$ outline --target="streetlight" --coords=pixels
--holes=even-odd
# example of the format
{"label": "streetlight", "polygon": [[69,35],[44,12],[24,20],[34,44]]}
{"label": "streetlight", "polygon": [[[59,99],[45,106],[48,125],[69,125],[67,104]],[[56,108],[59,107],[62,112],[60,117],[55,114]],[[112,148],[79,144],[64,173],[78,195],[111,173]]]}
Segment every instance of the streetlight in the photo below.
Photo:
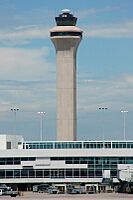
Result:
{"label": "streetlight", "polygon": [[126,114],[129,112],[126,110],[121,110],[121,112],[123,115],[123,135],[124,133],[123,138],[125,142],[126,139]]}
{"label": "streetlight", "polygon": [[19,108],[11,108],[11,112],[12,111],[14,115],[14,119],[13,132],[16,133],[16,123],[17,113],[19,110]]}
{"label": "streetlight", "polygon": [[104,128],[105,130],[104,123],[104,112],[109,109],[106,107],[100,107],[98,108],[102,113],[102,138],[104,143],[105,135],[104,130],[105,132]]}
{"label": "streetlight", "polygon": [[43,139],[43,117],[46,113],[47,112],[39,111],[41,112],[37,112],[40,116],[40,141],[44,140]]}

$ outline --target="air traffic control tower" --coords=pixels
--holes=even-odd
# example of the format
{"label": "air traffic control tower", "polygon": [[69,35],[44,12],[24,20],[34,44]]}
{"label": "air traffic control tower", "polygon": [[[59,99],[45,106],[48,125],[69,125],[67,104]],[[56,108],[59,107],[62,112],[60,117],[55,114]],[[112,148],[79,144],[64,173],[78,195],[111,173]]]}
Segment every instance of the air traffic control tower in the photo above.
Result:
{"label": "air traffic control tower", "polygon": [[76,27],[76,24],[77,18],[72,15],[69,9],[64,9],[61,14],[57,17],[55,17],[56,22],[56,26],[50,30],[50,36],[56,50],[57,64],[57,140],[60,141],[72,141],[76,140],[76,135],[77,129],[76,131],[77,126],[76,113],[77,108],[76,103],[77,96],[76,93],[76,54],[78,46],[82,38],[82,31],[80,28]]}

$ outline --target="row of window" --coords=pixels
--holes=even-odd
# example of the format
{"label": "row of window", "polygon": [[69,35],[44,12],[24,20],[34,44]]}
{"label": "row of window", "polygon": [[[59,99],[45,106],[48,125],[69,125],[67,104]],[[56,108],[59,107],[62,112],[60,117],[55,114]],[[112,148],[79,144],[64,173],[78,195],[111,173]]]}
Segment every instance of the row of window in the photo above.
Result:
{"label": "row of window", "polygon": [[110,165],[125,164],[133,164],[133,157],[52,157],[49,159],[54,160],[65,160],[65,163],[68,164],[81,164],[96,165]]}
{"label": "row of window", "polygon": [[24,142],[23,148],[30,149],[98,149],[105,148],[109,149],[114,148],[112,149],[125,148],[133,148],[133,142],[40,142],[42,143],[38,142],[26,142],[25,144]]}
{"label": "row of window", "polygon": [[51,32],[50,36],[52,37],[57,36],[78,36],[82,37],[82,32]]}
{"label": "row of window", "polygon": [[[0,179],[19,178],[102,178],[103,176],[103,171],[100,169],[91,170],[87,169],[47,169],[43,170],[39,169],[40,170],[28,169],[6,170],[2,169],[4,170],[0,170]],[[112,170],[111,169],[110,174],[112,178],[116,178],[117,176],[117,170]]]}
{"label": "row of window", "polygon": [[[133,157],[51,157],[50,160],[53,161],[64,160],[66,164],[88,164],[88,167],[93,167],[103,166],[107,166],[111,168],[112,166],[112,169],[115,165],[120,164],[133,164]],[[35,161],[36,159],[36,157],[14,157],[10,158],[6,157],[8,158],[0,158],[0,165],[20,165],[21,163],[21,161]]]}
{"label": "row of window", "polygon": [[21,164],[21,161],[35,161],[36,158],[34,157],[14,157],[10,158],[6,157],[8,158],[0,158],[0,165],[17,165]]}

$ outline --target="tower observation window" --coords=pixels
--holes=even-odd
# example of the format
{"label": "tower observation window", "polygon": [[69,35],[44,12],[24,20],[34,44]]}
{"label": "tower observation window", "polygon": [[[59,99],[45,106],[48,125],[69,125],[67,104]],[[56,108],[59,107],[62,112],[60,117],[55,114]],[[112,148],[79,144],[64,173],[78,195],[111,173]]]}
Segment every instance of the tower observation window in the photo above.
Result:
{"label": "tower observation window", "polygon": [[51,32],[51,37],[58,36],[78,36],[82,37],[82,33],[80,32]]}
{"label": "tower observation window", "polygon": [[61,14],[57,17],[55,17],[56,22],[57,26],[75,26],[76,24],[77,18],[72,15],[73,14],[67,13],[63,13]]}

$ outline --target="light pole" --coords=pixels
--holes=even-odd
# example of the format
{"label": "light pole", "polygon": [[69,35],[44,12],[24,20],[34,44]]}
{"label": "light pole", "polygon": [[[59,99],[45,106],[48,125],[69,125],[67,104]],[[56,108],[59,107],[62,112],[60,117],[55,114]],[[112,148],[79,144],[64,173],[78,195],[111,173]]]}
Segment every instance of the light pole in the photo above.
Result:
{"label": "light pole", "polygon": [[121,110],[121,112],[123,115],[123,135],[124,133],[123,138],[125,142],[126,139],[126,114],[129,112],[126,110]]}
{"label": "light pole", "polygon": [[13,130],[14,134],[16,134],[16,123],[17,113],[19,110],[19,108],[11,108],[12,113],[13,111],[14,117]]}
{"label": "light pole", "polygon": [[39,111],[41,112],[37,112],[40,116],[40,141],[44,140],[43,139],[43,117],[46,113],[47,112]]}
{"label": "light pole", "polygon": [[[106,107],[99,107],[98,109],[101,111],[102,115],[102,139],[104,143],[105,138],[105,134],[104,131],[105,133],[104,120],[104,112],[109,109]],[[104,146],[103,145],[103,147],[104,147]]]}

